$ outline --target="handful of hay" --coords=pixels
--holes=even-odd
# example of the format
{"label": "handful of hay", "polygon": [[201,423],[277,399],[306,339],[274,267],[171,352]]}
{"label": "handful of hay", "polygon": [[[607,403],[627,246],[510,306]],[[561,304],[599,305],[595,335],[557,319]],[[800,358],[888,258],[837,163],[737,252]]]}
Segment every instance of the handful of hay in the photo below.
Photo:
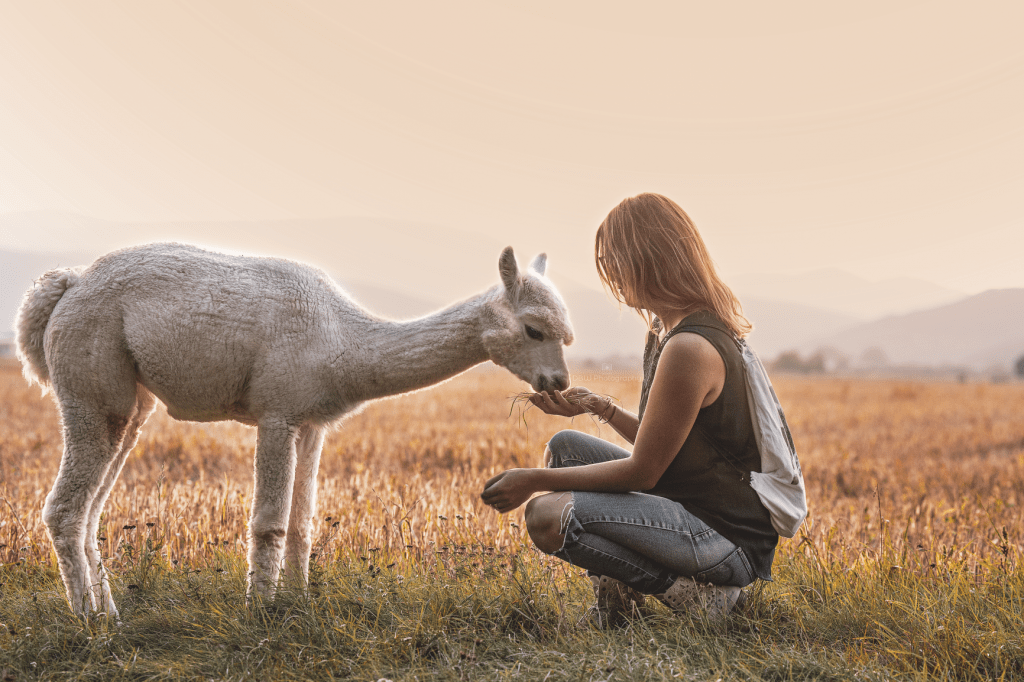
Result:
{"label": "handful of hay", "polygon": [[[593,410],[604,406],[606,400],[616,403],[621,402],[612,395],[590,392],[581,394],[562,394],[563,399],[571,405],[582,407],[585,411],[580,417],[584,415],[603,424]],[[530,408],[536,407],[532,400],[536,393],[527,391],[518,393],[511,397],[512,402],[510,408],[509,417],[518,407],[519,411],[518,419],[527,426],[526,413]],[[575,419],[575,416],[570,418]]]}

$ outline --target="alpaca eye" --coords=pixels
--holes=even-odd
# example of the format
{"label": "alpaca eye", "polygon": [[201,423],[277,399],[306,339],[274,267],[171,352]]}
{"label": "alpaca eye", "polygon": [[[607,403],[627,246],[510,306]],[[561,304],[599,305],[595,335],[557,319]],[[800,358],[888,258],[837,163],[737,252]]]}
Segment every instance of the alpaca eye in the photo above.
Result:
{"label": "alpaca eye", "polygon": [[527,335],[531,338],[539,341],[543,341],[544,337],[543,333],[536,329],[528,325],[525,326]]}

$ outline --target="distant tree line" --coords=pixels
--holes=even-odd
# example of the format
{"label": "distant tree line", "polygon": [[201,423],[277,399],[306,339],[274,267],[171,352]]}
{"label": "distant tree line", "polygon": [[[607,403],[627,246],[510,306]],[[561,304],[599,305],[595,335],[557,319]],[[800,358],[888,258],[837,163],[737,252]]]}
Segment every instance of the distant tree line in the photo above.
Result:
{"label": "distant tree line", "polygon": [[773,371],[805,374],[822,373],[825,371],[825,358],[823,353],[817,352],[804,359],[797,351],[785,351],[779,355],[771,365]]}
{"label": "distant tree line", "polygon": [[[845,369],[846,365],[836,365],[835,361],[820,350],[805,357],[795,350],[782,352],[774,361],[766,364],[771,371],[788,373],[811,374],[823,373],[840,369]],[[858,366],[862,369],[875,369],[884,368],[888,363],[881,349],[873,348],[863,353]],[[1013,369],[1015,375],[1020,379],[1024,379],[1024,355],[1021,355],[1014,364]],[[1003,382],[1009,378],[1004,367],[1002,377]],[[967,375],[961,375],[962,381]]]}

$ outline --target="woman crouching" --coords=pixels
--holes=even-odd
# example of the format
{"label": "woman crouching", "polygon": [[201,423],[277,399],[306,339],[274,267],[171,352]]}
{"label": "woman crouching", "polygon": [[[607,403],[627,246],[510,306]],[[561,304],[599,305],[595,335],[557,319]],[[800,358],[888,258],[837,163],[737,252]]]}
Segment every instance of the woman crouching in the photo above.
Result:
{"label": "woman crouching", "polygon": [[635,415],[582,387],[532,395],[531,402],[545,413],[570,417],[591,412],[634,445],[632,451],[572,429],[559,432],[547,443],[544,468],[508,470],[487,481],[481,499],[502,514],[514,510],[537,492],[553,491],[530,500],[525,513],[530,537],[539,549],[587,570],[598,598],[592,618],[599,627],[617,623],[647,595],[654,595],[675,611],[701,609],[713,620],[726,616],[742,598],[741,588],[758,578],[769,580],[778,537],[769,514],[750,484],[751,472],[760,472],[760,457],[751,423],[741,357],[736,341],[751,330],[732,291],[719,279],[700,235],[684,211],[672,201],[657,194],[643,194],[620,203],[599,226],[594,253],[599,276],[619,301],[637,310],[649,325],[639,412]]}

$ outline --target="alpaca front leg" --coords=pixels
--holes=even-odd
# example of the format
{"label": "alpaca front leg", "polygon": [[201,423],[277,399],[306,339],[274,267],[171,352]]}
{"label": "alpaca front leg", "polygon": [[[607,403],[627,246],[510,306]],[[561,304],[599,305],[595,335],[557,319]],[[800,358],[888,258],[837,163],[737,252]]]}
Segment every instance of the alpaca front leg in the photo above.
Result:
{"label": "alpaca front leg", "polygon": [[324,430],[308,424],[300,429],[296,444],[297,464],[286,545],[285,574],[288,582],[304,589],[308,581],[308,570],[312,540],[312,518],[315,513],[317,490],[317,475],[324,438]]}
{"label": "alpaca front leg", "polygon": [[295,429],[282,420],[266,420],[259,423],[254,472],[254,497],[249,528],[249,580],[247,594],[249,598],[256,596],[266,599],[272,597],[276,589],[284,547],[295,474]]}

